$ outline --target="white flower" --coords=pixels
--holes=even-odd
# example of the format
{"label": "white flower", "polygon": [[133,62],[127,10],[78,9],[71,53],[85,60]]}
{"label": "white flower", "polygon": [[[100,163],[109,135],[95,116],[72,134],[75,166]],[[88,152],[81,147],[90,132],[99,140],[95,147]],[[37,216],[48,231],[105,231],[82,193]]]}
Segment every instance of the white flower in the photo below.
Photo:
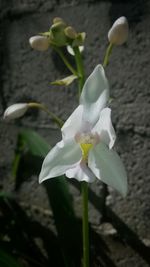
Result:
{"label": "white flower", "polygon": [[[72,47],[68,45],[67,48],[68,53],[73,56],[75,56],[75,54]],[[82,53],[84,50],[84,46],[79,46],[79,51]]]}
{"label": "white flower", "polygon": [[121,16],[123,17],[118,18],[114,23],[108,33],[108,36],[109,42],[115,45],[121,45],[127,41],[128,37],[129,28],[128,26],[128,22],[126,18],[126,17]]}
{"label": "white flower", "polygon": [[5,110],[3,118],[9,120],[19,118],[25,114],[29,107],[27,103],[17,103],[19,104],[14,104],[10,106]]}
{"label": "white flower", "polygon": [[75,110],[62,127],[62,140],[49,152],[44,161],[43,164],[39,179],[40,183],[48,179],[65,174],[69,178],[75,178],[80,181],[93,182],[96,178],[113,187],[125,195],[127,190],[127,178],[125,170],[120,158],[115,151],[112,150],[116,138],[114,129],[111,122],[111,109],[106,107],[109,97],[109,89],[108,82],[105,76],[104,70],[102,66],[98,65],[94,70],[85,83],[80,99],[80,105]]}
{"label": "white flower", "polygon": [[40,51],[46,51],[49,47],[49,41],[47,37],[45,36],[40,36],[36,35],[38,36],[34,36],[29,39],[29,43],[33,49]]}

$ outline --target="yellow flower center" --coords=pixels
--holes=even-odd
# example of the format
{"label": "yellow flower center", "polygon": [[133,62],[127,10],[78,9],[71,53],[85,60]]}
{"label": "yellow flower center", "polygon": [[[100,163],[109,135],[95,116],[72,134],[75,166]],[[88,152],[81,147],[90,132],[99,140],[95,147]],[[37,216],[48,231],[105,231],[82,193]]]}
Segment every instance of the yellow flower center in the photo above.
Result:
{"label": "yellow flower center", "polygon": [[93,146],[93,144],[91,143],[80,143],[80,145],[82,153],[82,159],[86,161],[87,163],[88,159],[88,155],[90,150]]}
{"label": "yellow flower center", "polygon": [[79,143],[82,153],[82,158],[87,164],[88,160],[88,157],[90,149],[92,149],[95,145],[96,144],[100,141],[99,138],[98,134],[96,132],[95,134],[91,133],[77,133],[75,137],[76,142]]}

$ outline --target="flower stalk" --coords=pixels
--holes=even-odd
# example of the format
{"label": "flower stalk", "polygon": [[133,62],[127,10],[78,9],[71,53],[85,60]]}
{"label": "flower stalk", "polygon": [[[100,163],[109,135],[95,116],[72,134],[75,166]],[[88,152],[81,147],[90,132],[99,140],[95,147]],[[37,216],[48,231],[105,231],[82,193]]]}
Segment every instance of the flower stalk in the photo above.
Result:
{"label": "flower stalk", "polygon": [[72,66],[67,59],[61,50],[61,49],[55,46],[56,47],[53,46],[54,49],[58,54],[66,66],[70,71],[70,72],[76,76],[77,76],[77,72]]}
{"label": "flower stalk", "polygon": [[83,240],[83,267],[89,267],[89,232],[88,215],[88,183],[86,182],[82,182],[82,193],[83,207],[83,211],[82,224]]}
{"label": "flower stalk", "polygon": [[110,43],[107,48],[104,59],[103,64],[104,69],[107,65],[108,65],[110,56],[112,51],[113,45],[114,44]]}
{"label": "flower stalk", "polygon": [[63,125],[63,121],[52,112],[50,111],[49,110],[46,106],[40,103],[33,102],[33,104],[31,101],[29,104],[28,102],[28,107],[33,108],[37,108],[42,110],[46,112],[58,126],[60,129]]}
{"label": "flower stalk", "polygon": [[[83,208],[82,215],[82,225],[83,251],[83,267],[89,267],[89,232],[88,213],[88,183],[84,181],[81,183],[82,201],[82,205],[83,203],[82,210]],[[78,47],[74,47],[75,58],[78,72],[79,80],[78,78],[79,84],[79,97],[80,97],[85,80],[84,72],[84,68],[82,58],[81,53]]]}
{"label": "flower stalk", "polygon": [[75,48],[74,46],[74,51],[76,63],[78,72],[79,80],[79,98],[82,91],[83,86],[85,81],[84,68],[82,58],[82,56],[78,46],[76,46]]}

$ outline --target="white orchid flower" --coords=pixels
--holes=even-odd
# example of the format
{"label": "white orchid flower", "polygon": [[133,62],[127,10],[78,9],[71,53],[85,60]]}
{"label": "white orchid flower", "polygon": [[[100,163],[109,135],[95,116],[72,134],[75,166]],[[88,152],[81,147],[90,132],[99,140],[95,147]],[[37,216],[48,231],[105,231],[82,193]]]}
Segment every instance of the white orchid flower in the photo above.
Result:
{"label": "white orchid flower", "polygon": [[125,196],[127,191],[127,176],[122,161],[116,152],[112,150],[116,138],[114,129],[111,122],[111,109],[106,107],[109,97],[109,86],[102,66],[98,65],[86,81],[80,98],[80,105],[75,110],[62,127],[62,139],[48,154],[44,160],[39,178],[40,183],[48,179],[65,174],[69,178],[75,178],[79,181],[93,182],[97,178],[107,184],[118,190]]}

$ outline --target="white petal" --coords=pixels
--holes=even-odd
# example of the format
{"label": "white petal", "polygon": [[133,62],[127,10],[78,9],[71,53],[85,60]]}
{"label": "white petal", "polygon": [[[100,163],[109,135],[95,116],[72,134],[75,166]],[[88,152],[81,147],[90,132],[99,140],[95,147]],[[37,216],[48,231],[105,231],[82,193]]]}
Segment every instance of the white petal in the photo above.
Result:
{"label": "white petal", "polygon": [[107,79],[103,68],[102,65],[97,65],[93,72],[92,73],[88,78],[85,83],[80,99],[80,103],[82,104],[84,108],[83,117],[84,121],[89,121],[92,126],[96,123],[99,118],[99,114],[102,109],[105,108],[109,97],[109,87]]}
{"label": "white petal", "polygon": [[16,103],[18,104],[14,104],[10,106],[5,110],[4,115],[4,119],[10,120],[13,119],[19,118],[23,116],[25,114],[29,107],[27,103]]}
{"label": "white petal", "polygon": [[81,181],[85,181],[89,183],[93,182],[94,180],[95,182],[95,176],[88,167],[84,161],[79,162],[81,163],[76,164],[76,166],[66,171],[66,176],[69,178],[74,178],[81,182]]}
{"label": "white petal", "polygon": [[111,118],[111,110],[110,108],[106,108],[101,111],[99,120],[98,121],[94,127],[92,131],[93,133],[97,132],[100,137],[100,141],[101,141],[108,145],[110,149],[112,148],[116,139],[116,136],[115,131],[112,125]]}
{"label": "white petal", "polygon": [[74,138],[76,134],[77,133],[81,131],[82,126],[82,122],[83,106],[81,105],[79,105],[74,111],[71,115],[67,120],[63,126],[61,130],[62,132],[63,141],[64,140],[68,140],[66,139]]}
{"label": "white petal", "polygon": [[120,158],[116,152],[112,150],[109,150],[107,146],[102,143],[100,143],[92,149],[89,153],[89,159],[88,164],[90,168],[97,178],[101,180],[105,183],[119,191],[123,196],[125,196],[127,192],[127,177],[125,169],[123,164]]}
{"label": "white petal", "polygon": [[[75,56],[75,54],[72,47],[68,45],[67,48],[68,53],[73,56]],[[84,51],[84,46],[79,46],[79,49],[81,53]]]}
{"label": "white petal", "polygon": [[62,141],[56,144],[56,145],[48,154],[45,159],[43,163],[41,172],[39,177],[39,181],[40,183],[47,179],[62,175],[66,172],[66,170],[71,168],[72,167],[78,162],[79,162],[82,156],[82,153],[80,148],[78,144],[71,140],[65,143]]}

